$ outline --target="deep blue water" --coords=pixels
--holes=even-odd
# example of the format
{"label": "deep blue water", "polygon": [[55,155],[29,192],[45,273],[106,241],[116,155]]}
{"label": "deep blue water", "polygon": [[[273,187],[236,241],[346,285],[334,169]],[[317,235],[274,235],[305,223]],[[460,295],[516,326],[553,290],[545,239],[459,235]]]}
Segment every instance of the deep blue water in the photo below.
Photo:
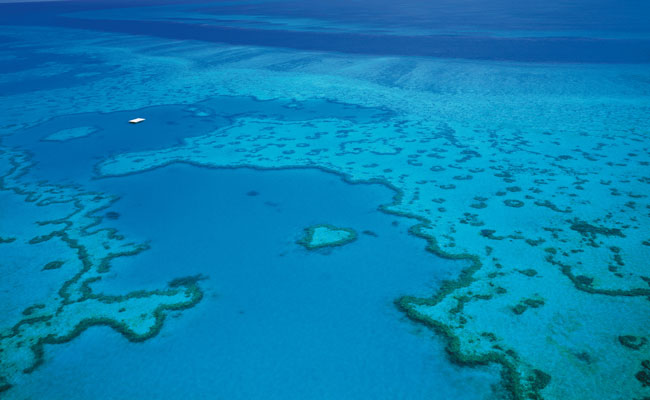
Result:
{"label": "deep blue water", "polygon": [[[293,2],[269,1],[198,3],[187,5],[180,2],[109,2],[101,1],[0,5],[0,23],[67,27],[178,39],[191,39],[240,45],[287,47],[296,49],[382,55],[409,55],[491,60],[506,60],[536,62],[566,62],[633,63],[650,61],[650,28],[647,22],[650,15],[650,4],[644,1],[582,0],[567,1],[559,0],[541,2],[508,0],[492,1],[471,0],[423,2],[418,0],[398,1],[382,1],[368,0],[352,2],[341,0],[330,2],[321,1]],[[317,30],[331,23],[360,24],[361,32],[311,32],[286,29],[270,30],[255,27],[219,26],[201,23],[180,23],[174,20],[156,21],[145,18],[122,20],[130,14],[129,7],[149,6],[162,3],[169,7],[218,15],[263,15],[268,17],[315,18],[324,21],[313,25]],[[435,35],[411,35],[409,30],[416,28],[439,30]],[[375,33],[376,28],[392,28],[404,31],[398,36]],[[91,10],[96,12],[91,20],[74,13]],[[553,37],[538,37],[532,32],[545,32]],[[507,36],[489,35],[482,31],[501,32]],[[470,33],[458,34],[457,30],[468,30]]]}
{"label": "deep blue water", "polygon": [[[113,227],[129,241],[151,244],[151,248],[135,256],[113,259],[110,271],[92,285],[93,293],[116,294],[165,287],[174,277],[201,274],[207,278],[198,283],[206,296],[194,308],[169,314],[159,335],[136,344],[108,327],[92,327],[68,343],[45,347],[44,363],[32,373],[19,372],[14,387],[0,394],[11,399],[371,399],[508,399],[496,365],[467,368],[451,363],[443,339],[421,324],[409,321],[393,302],[402,295],[432,296],[444,280],[457,278],[467,263],[442,259],[425,250],[425,242],[407,232],[414,220],[379,212],[378,207],[391,201],[394,192],[379,184],[349,184],[336,175],[317,169],[211,169],[179,163],[133,175],[98,179],[97,164],[120,153],[166,149],[248,118],[268,119],[273,123],[333,119],[358,124],[409,124],[419,115],[400,115],[400,98],[383,97],[388,86],[432,95],[431,114],[435,116],[438,86],[470,116],[467,127],[495,109],[470,109],[494,101],[484,93],[500,93],[498,78],[483,71],[501,71],[513,88],[520,81],[527,101],[541,98],[553,113],[555,89],[594,106],[583,113],[567,117],[567,126],[589,127],[590,112],[609,100],[600,85],[619,89],[612,103],[645,106],[648,80],[641,72],[650,61],[650,2],[601,0],[545,1],[486,0],[232,1],[97,1],[0,4],[0,100],[7,108],[24,101],[25,116],[0,110],[0,150],[12,149],[28,154],[34,164],[22,178],[22,183],[70,184],[121,198],[101,214],[103,227]],[[146,99],[158,73],[171,79],[196,72],[201,78],[170,89],[170,96],[146,108],[129,107],[114,100],[112,91],[133,73],[139,77],[123,103]],[[311,252],[296,243],[307,226],[321,223],[353,228],[360,236],[353,244]],[[219,62],[247,71],[251,87],[229,96],[210,93],[208,69],[220,70]],[[389,106],[365,107],[323,99],[348,78]],[[263,102],[249,93],[274,96],[273,85],[289,84],[303,72],[313,79],[287,96]],[[97,129],[91,135],[66,141],[44,140],[58,131],[81,127]],[[399,79],[421,59],[443,61],[430,71],[426,65],[401,83]],[[121,49],[128,55],[142,50],[149,57],[134,66],[114,55]],[[66,95],[39,102],[51,92],[83,96],[76,109],[68,106]],[[460,143],[446,123],[440,123],[451,145],[469,149],[474,143]],[[420,145],[405,145],[415,158],[431,150],[424,139]],[[460,60],[464,77],[445,70],[447,59]],[[318,59],[324,65],[304,72],[299,57]],[[202,58],[213,49],[233,51],[231,56]],[[34,220],[17,231],[37,232],[42,221]],[[504,150],[531,145],[522,134],[521,142],[504,144]],[[330,65],[344,68],[348,56],[352,72],[338,75]],[[417,141],[400,127],[402,145]],[[101,96],[85,90],[100,87],[107,92],[105,105]],[[142,125],[128,125],[129,118],[147,117]],[[279,72],[271,85],[259,79]],[[175,45],[182,54],[168,63]],[[76,33],[86,48],[74,48]],[[453,82],[438,82],[439,76],[452,76]],[[163,98],[161,92],[152,90],[152,100]],[[580,81],[584,72],[596,80]],[[19,189],[4,194],[19,197]],[[61,32],[61,48],[54,44]],[[28,243],[35,234],[18,240]],[[19,122],[30,126],[14,130]],[[509,304],[497,312],[509,313]]]}
{"label": "deep blue water", "polygon": [[[79,183],[89,181],[95,174],[93,170],[96,163],[109,156],[125,152],[162,149],[181,144],[184,138],[203,135],[231,124],[236,117],[244,115],[257,118],[277,118],[281,120],[294,121],[331,117],[346,119],[359,123],[372,121],[391,115],[388,111],[316,100],[301,102],[275,101],[260,101],[247,97],[219,97],[193,105],[169,105],[109,113],[86,113],[61,116],[25,130],[19,135],[7,137],[4,143],[29,151],[35,164],[29,173],[36,178],[59,183]],[[91,135],[67,141],[46,140],[49,135],[68,128],[85,126],[95,127],[97,131]],[[124,124],[135,115],[147,116],[148,121],[145,128]],[[195,113],[204,113],[199,116]]]}
{"label": "deep blue water", "polygon": [[[160,335],[142,344],[131,344],[110,329],[93,328],[72,343],[55,347],[47,365],[33,373],[21,389],[36,398],[71,399],[102,398],[110,399],[127,398],[324,399],[396,399],[435,398],[480,399],[491,393],[498,378],[495,369],[462,369],[448,363],[442,342],[425,329],[407,320],[391,303],[404,292],[425,294],[439,285],[441,279],[452,279],[463,263],[441,260],[423,250],[423,242],[405,233],[411,221],[378,212],[377,204],[390,201],[393,193],[379,185],[348,185],[335,175],[315,170],[259,171],[247,169],[213,170],[186,165],[174,165],[139,175],[99,180],[90,187],[123,196],[109,211],[120,213],[119,219],[108,222],[130,238],[150,240],[152,248],[141,255],[114,260],[112,272],[92,288],[98,292],[117,294],[139,289],[154,289],[181,275],[206,274],[209,278],[202,282],[207,298],[177,319],[171,317]],[[338,249],[310,252],[295,243],[305,226],[325,222],[355,228],[361,235],[356,242]],[[378,236],[360,233],[369,230]]]}
{"label": "deep blue water", "polygon": [[[192,105],[172,105],[112,113],[84,113],[58,117],[5,139],[6,144],[28,151],[35,164],[27,176],[34,181],[80,184],[85,188],[119,196],[120,200],[102,214],[104,227],[113,227],[130,240],[150,243],[152,248],[137,256],[114,259],[110,273],[92,287],[96,293],[115,294],[157,289],[178,276],[202,274],[209,278],[200,283],[207,296],[193,309],[168,319],[161,334],[144,343],[133,344],[109,328],[92,328],[70,343],[48,347],[47,363],[25,378],[9,398],[83,399],[88,398],[224,398],[228,399],[433,398],[481,399],[486,396],[500,396],[498,367],[464,369],[450,363],[444,349],[444,341],[406,318],[392,303],[406,293],[426,296],[447,279],[453,279],[466,264],[440,259],[424,250],[424,242],[407,233],[414,221],[381,213],[377,206],[391,201],[394,192],[380,185],[348,184],[338,176],[318,170],[263,171],[248,169],[209,169],[180,164],[132,176],[95,180],[94,165],[111,154],[168,147],[181,143],[184,137],[201,135],[228,124],[234,116],[264,117],[290,121],[330,116],[362,123],[387,117],[387,111],[322,101],[260,101],[244,97],[222,97]],[[354,228],[359,234],[359,240],[341,248],[311,252],[296,243],[307,225],[327,223]],[[86,137],[63,141],[43,140],[61,129],[90,125],[98,130]],[[151,120],[141,126],[129,126],[125,121],[136,113]]]}

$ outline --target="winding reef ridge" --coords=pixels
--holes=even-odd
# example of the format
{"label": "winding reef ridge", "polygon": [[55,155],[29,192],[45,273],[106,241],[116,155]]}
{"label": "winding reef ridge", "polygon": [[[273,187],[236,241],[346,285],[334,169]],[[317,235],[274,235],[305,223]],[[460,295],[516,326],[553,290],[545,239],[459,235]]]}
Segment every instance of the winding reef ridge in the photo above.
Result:
{"label": "winding reef ridge", "polygon": [[172,281],[167,288],[155,291],[139,291],[117,296],[93,292],[89,285],[99,280],[109,270],[111,260],[118,257],[133,256],[147,249],[147,245],[130,242],[114,230],[100,226],[102,217],[98,214],[117,199],[112,196],[85,191],[75,187],[26,182],[22,179],[31,165],[29,157],[22,153],[3,149],[0,153],[0,196],[4,205],[10,207],[11,213],[3,213],[3,235],[10,234],[12,240],[0,244],[3,257],[3,282],[14,285],[13,296],[6,299],[1,306],[3,318],[0,328],[0,392],[8,389],[44,362],[45,345],[69,342],[92,326],[108,326],[123,334],[128,340],[136,342],[146,340],[159,332],[168,311],[189,308],[199,302],[203,294],[194,277]]}
{"label": "winding reef ridge", "polygon": [[[230,113],[226,125],[198,134],[180,122],[173,128],[186,133],[182,144],[108,155],[95,166],[96,178],[121,177],[181,162],[213,168],[253,167],[261,169],[316,168],[334,172],[350,183],[382,183],[396,192],[392,203],[379,206],[383,212],[412,218],[410,233],[423,239],[427,249],[441,257],[462,260],[467,266],[458,277],[426,297],[403,296],[395,302],[413,320],[427,325],[445,337],[450,358],[463,365],[500,363],[504,383],[515,399],[641,399],[650,397],[650,328],[647,317],[650,304],[650,141],[650,72],[645,65],[532,64],[387,56],[360,56],[201,43],[59,29],[55,41],[47,38],[48,28],[1,28],[2,36],[32,44],[31,52],[90,58],[103,73],[95,75],[67,64],[43,63],[37,69],[5,74],[6,79],[46,73],[75,75],[75,87],[20,92],[0,98],[1,134],[19,136],[22,131],[60,115],[131,110],[145,116],[147,107],[166,104],[186,109],[203,109],[202,100],[248,96],[260,103],[281,102],[287,113]],[[0,333],[0,365],[5,385],[14,384],[42,360],[44,345],[72,339],[88,325],[108,324],[132,340],[143,340],[157,333],[167,310],[192,307],[202,296],[195,279],[182,280],[163,290],[115,297],[92,293],[88,285],[101,277],[114,257],[134,255],[147,248],[102,227],[97,213],[116,200],[110,195],[29,180],[26,154],[2,148],[2,196],[11,206],[31,209],[14,215],[33,219],[10,223],[23,231],[0,231],[0,250],[16,261],[16,281],[33,281],[43,300],[15,299],[26,315],[13,312]],[[291,118],[292,112],[308,108],[313,100],[346,106],[350,115],[320,115]],[[33,256],[29,271],[21,270],[21,253]],[[357,121],[354,114],[370,109],[373,117]],[[59,268],[40,270],[52,261],[63,261]],[[52,274],[46,285],[32,274]],[[196,119],[220,113],[207,110]]]}
{"label": "winding reef ridge", "polygon": [[[567,154],[561,142],[580,138],[529,132],[525,143],[518,132],[501,132],[498,137],[487,134],[488,149],[472,144],[471,139],[424,121],[387,120],[379,124],[355,124],[340,120],[315,120],[289,123],[284,121],[241,118],[231,125],[207,135],[186,139],[185,143],[165,150],[122,154],[100,163],[97,170],[103,177],[131,174],[178,162],[217,167],[254,166],[260,168],[316,167],[336,172],[352,182],[382,182],[396,190],[394,202],[381,208],[386,212],[411,216],[419,221],[410,231],[428,240],[428,248],[439,256],[470,260],[471,264],[458,281],[448,283],[434,298],[401,298],[398,303],[413,319],[423,321],[449,337],[449,353],[463,364],[501,362],[510,388],[518,398],[586,398],[595,391],[615,399],[618,393],[631,393],[641,398],[648,390],[636,376],[648,354],[647,346],[635,351],[617,339],[628,335],[647,337],[647,308],[650,292],[645,260],[650,259],[650,249],[645,243],[648,233],[647,179],[639,165],[648,162],[648,150],[643,141],[631,137],[623,153],[636,155],[629,161],[610,168],[608,157],[618,146],[605,134],[589,141],[598,143]],[[576,159],[589,156],[595,160],[582,169]],[[544,154],[530,159],[538,147],[544,148]],[[590,192],[588,200],[579,196]],[[611,315],[624,316],[613,321]]]}

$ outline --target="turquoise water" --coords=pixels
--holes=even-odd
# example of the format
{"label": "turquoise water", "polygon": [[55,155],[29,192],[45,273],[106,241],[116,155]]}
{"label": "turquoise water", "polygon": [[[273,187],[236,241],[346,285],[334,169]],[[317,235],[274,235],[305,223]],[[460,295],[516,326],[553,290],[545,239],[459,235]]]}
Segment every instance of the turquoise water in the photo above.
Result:
{"label": "turquoise water", "polygon": [[[159,336],[142,344],[131,344],[106,328],[93,328],[72,343],[54,351],[48,365],[34,373],[22,387],[29,396],[66,399],[95,397],[114,398],[179,398],[338,398],[482,398],[498,380],[497,369],[464,370],[448,363],[441,341],[431,339],[431,333],[406,319],[391,303],[407,286],[412,293],[425,293],[459,270],[458,263],[441,260],[423,251],[421,242],[405,233],[409,220],[387,216],[376,210],[377,202],[390,201],[391,193],[380,186],[348,185],[335,176],[314,170],[267,171],[241,170],[211,170],[179,164],[136,176],[100,181],[96,188],[123,196],[110,210],[121,216],[108,224],[133,238],[148,238],[152,248],[140,256],[116,261],[109,275],[93,287],[94,291],[109,293],[155,288],[182,274],[204,274],[209,278],[202,282],[207,298],[179,318],[171,318]],[[295,243],[303,226],[324,221],[349,226],[361,232],[370,231],[378,236],[363,234],[354,244],[313,254]],[[65,376],[78,376],[73,385]]]}
{"label": "turquoise water", "polygon": [[243,1],[183,3],[164,0],[134,2],[0,2],[0,364],[0,398],[14,399],[511,399],[522,400],[577,399],[638,400],[650,398],[650,326],[647,320],[650,291],[650,145],[650,7],[638,1],[429,1]]}
{"label": "turquoise water", "polygon": [[[108,156],[131,151],[161,149],[182,143],[184,138],[201,135],[229,125],[238,117],[245,116],[256,118],[278,118],[289,121],[309,120],[318,117],[334,117],[352,120],[359,123],[378,120],[391,114],[387,111],[371,108],[365,108],[325,101],[312,101],[298,104],[287,101],[260,101],[247,97],[219,97],[193,105],[169,105],[117,112],[73,114],[55,118],[26,130],[19,136],[7,137],[6,144],[28,150],[36,164],[29,172],[36,178],[61,183],[78,183],[91,179],[94,173],[93,168],[98,161]],[[91,127],[94,131],[89,135],[65,141],[48,139],[49,135],[71,127]],[[130,127],[123,124],[135,114],[146,115],[149,120],[146,127]]]}

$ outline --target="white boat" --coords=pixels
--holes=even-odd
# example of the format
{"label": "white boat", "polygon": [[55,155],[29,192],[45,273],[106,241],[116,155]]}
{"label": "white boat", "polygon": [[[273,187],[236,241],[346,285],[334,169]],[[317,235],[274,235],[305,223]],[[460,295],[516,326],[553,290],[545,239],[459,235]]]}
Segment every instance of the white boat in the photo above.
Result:
{"label": "white boat", "polygon": [[143,118],[134,118],[136,119],[129,120],[129,123],[133,124],[137,124],[142,122],[146,120]]}

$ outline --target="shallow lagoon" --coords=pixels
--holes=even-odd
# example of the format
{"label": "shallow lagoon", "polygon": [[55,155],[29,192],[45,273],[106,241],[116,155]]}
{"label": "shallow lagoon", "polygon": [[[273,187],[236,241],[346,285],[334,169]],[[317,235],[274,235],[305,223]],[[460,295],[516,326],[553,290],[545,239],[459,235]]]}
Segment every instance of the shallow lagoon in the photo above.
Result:
{"label": "shallow lagoon", "polygon": [[[507,12],[486,1],[432,2],[433,8],[423,14],[420,1],[377,6],[376,2],[304,2],[295,8],[284,3],[221,3],[219,8],[187,6],[213,22],[234,12],[235,19],[215,28],[185,16],[176,6],[125,10],[133,20],[119,21],[126,12],[94,1],[0,6],[0,55],[0,171],[7,172],[9,153],[25,168],[31,158],[13,153],[12,147],[27,150],[35,164],[26,175],[0,180],[0,269],[2,273],[3,327],[24,323],[22,333],[0,331],[0,392],[15,384],[4,396],[22,398],[119,398],[165,396],[255,397],[251,384],[267,397],[385,397],[499,398],[491,389],[498,367],[488,372],[450,367],[438,336],[406,321],[391,302],[399,295],[410,294],[401,304],[421,322],[438,324],[451,340],[450,354],[457,359],[501,362],[508,372],[501,382],[512,398],[539,399],[636,399],[647,398],[650,351],[647,321],[648,203],[648,67],[648,53],[648,8],[634,2],[577,0],[536,4],[501,2]],[[169,314],[159,335],[137,346],[108,328],[91,328],[64,346],[46,346],[44,364],[29,374],[33,345],[53,335],[65,335],[84,318],[101,316],[105,309],[83,296],[82,284],[63,293],[83,300],[69,305],[57,289],[87,261],[73,244],[80,242],[96,261],[82,279],[104,278],[92,289],[113,293],[165,288],[170,279],[201,272],[211,277],[199,283],[207,295],[194,309]],[[483,265],[445,292],[436,292],[441,279],[454,277],[463,265],[444,264],[423,251],[424,242],[406,234],[407,220],[396,226],[375,207],[391,198],[383,189],[327,183],[326,175],[312,170],[318,190],[298,177],[299,171],[205,170],[179,165],[127,178],[92,180],[105,166],[112,175],[141,169],[173,155],[202,165],[319,166],[364,179],[386,179],[406,194],[397,210],[432,222],[419,231],[456,257],[469,253]],[[357,242],[323,253],[310,253],[295,244],[303,229],[319,222],[352,227],[362,235]],[[109,203],[110,192],[125,196],[103,223],[119,228],[124,241],[99,230],[88,235],[82,227],[94,220],[70,214],[76,204],[89,212]],[[142,333],[152,317],[142,317],[163,299],[146,299],[122,313],[116,306],[110,317],[121,323],[130,314]],[[135,251],[149,240],[154,247],[136,257],[114,259],[111,272],[101,273],[101,260],[116,251]],[[44,240],[64,221],[74,241]],[[189,137],[213,134],[184,149],[170,147]],[[368,136],[346,154],[345,136]],[[145,125],[129,126],[126,121],[137,116],[147,118]],[[67,142],[39,140],[86,134]],[[59,269],[42,271],[45,264],[66,261]],[[194,176],[216,185],[198,189]],[[24,201],[31,190],[45,203]],[[245,146],[229,138],[248,138],[261,132]],[[95,19],[71,12],[94,9]],[[61,181],[79,185],[73,189],[50,185]],[[190,211],[202,212],[201,220],[186,217]],[[396,270],[405,261],[421,266]],[[466,10],[472,3],[478,8],[469,19]],[[321,371],[304,367],[310,359]],[[168,224],[175,234],[162,238]],[[268,139],[275,130],[283,142]],[[173,184],[173,193],[156,189]],[[382,15],[365,12],[370,4]],[[327,209],[308,208],[323,201]],[[286,200],[274,186],[293,196]],[[80,193],[88,188],[108,193]],[[27,321],[37,315],[50,321]],[[180,211],[185,220],[169,218]]]}
{"label": "shallow lagoon", "polygon": [[[379,185],[349,185],[335,175],[315,170],[258,171],[249,169],[215,170],[185,165],[173,165],[147,173],[95,181],[96,188],[123,196],[108,212],[119,212],[119,218],[107,222],[132,239],[150,239],[151,249],[137,256],[117,259],[109,275],[93,286],[94,291],[115,294],[160,286],[177,276],[203,273],[209,278],[201,282],[207,296],[194,308],[168,319],[159,337],[134,345],[108,328],[92,328],[69,344],[48,347],[47,363],[31,375],[13,395],[41,397],[68,399],[99,398],[179,397],[244,399],[261,398],[376,398],[394,399],[441,398],[480,399],[494,396],[492,385],[498,382],[498,367],[467,369],[450,364],[441,341],[424,328],[409,321],[391,303],[404,292],[426,294],[439,285],[441,279],[451,279],[464,264],[440,259],[424,251],[424,242],[405,233],[412,221],[377,212],[378,203],[391,201],[392,192]],[[306,226],[321,222],[351,226],[360,233],[358,241],[338,248],[310,251],[295,243]]]}
{"label": "shallow lagoon", "polygon": [[[25,130],[21,134],[5,138],[5,144],[28,150],[36,163],[29,173],[36,179],[45,179],[51,182],[80,184],[92,178],[94,165],[106,157],[125,152],[166,148],[181,143],[185,138],[199,136],[229,125],[235,119],[245,116],[257,118],[273,117],[288,121],[308,120],[313,118],[332,117],[361,123],[380,119],[390,115],[389,111],[320,100],[304,101],[259,101],[250,97],[220,96],[197,104],[156,106],[142,109],[107,113],[81,113],[57,117]],[[88,135],[65,140],[52,140],[58,133],[82,127],[92,128]],[[145,117],[146,123],[133,126],[127,122],[134,117]]]}

